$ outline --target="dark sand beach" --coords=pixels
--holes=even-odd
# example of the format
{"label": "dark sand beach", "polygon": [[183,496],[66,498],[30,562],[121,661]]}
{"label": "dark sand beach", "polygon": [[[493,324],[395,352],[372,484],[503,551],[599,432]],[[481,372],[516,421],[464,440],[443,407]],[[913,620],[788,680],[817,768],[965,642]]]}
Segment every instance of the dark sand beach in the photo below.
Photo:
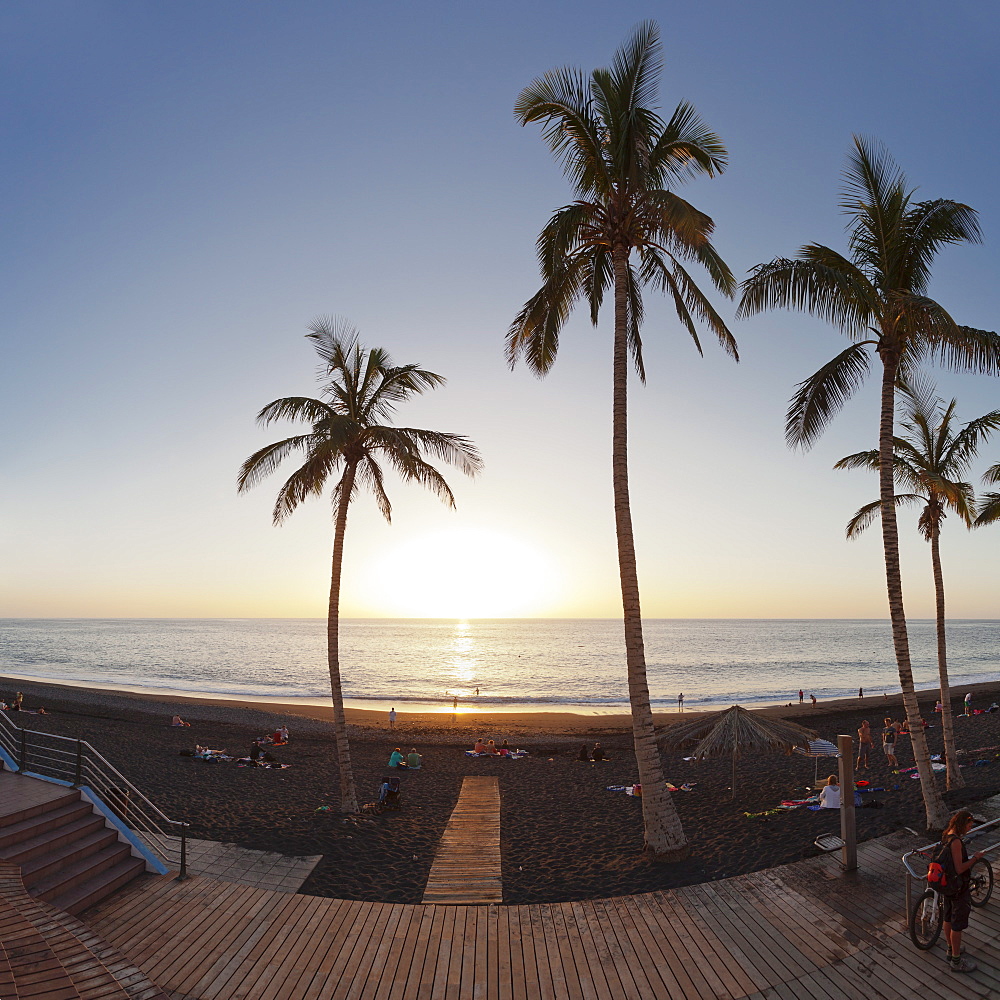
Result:
{"label": "dark sand beach", "polygon": [[[664,866],[642,856],[641,802],[605,786],[629,784],[637,779],[627,716],[573,716],[566,713],[483,713],[475,717],[401,714],[392,733],[383,714],[349,709],[353,764],[361,801],[372,799],[392,747],[416,747],[425,757],[422,771],[402,774],[403,809],[371,818],[350,818],[314,810],[333,801],[338,781],[324,709],[199,698],[171,698],[0,679],[0,697],[23,691],[27,708],[44,705],[51,714],[10,716],[25,727],[88,740],[170,816],[190,822],[192,836],[292,854],[325,856],[302,891],[316,895],[405,902],[419,902],[438,840],[466,775],[498,775],[501,789],[504,897],[507,902],[560,901],[670,888],[782,864],[815,854],[814,837],[839,830],[839,814],[798,810],[763,819],[749,819],[743,814],[770,809],[783,799],[805,797],[813,776],[813,760],[780,754],[740,761],[735,802],[731,797],[730,761],[686,762],[680,754],[664,754],[665,773],[673,783],[695,782],[693,791],[674,794],[693,851],[689,861]],[[859,839],[879,836],[905,826],[921,830],[923,812],[918,781],[890,772],[878,747],[866,778],[887,790],[870,797],[882,805],[857,811]],[[760,710],[805,724],[827,739],[855,731],[865,717],[877,732],[884,714],[902,717],[898,696]],[[291,744],[273,751],[290,768],[275,771],[209,763],[179,754],[199,743],[244,756],[253,738],[285,722],[291,730]],[[946,795],[954,809],[1000,792],[1000,749],[966,756],[990,763],[963,769],[969,787]],[[956,719],[959,748],[968,751],[1000,746],[1000,713]],[[469,758],[462,752],[478,736],[508,739],[531,752],[521,760]],[[932,753],[941,749],[933,692],[921,697]],[[575,759],[582,744],[603,743],[612,761],[587,765]],[[985,707],[1000,694],[1000,684],[973,686],[976,707]],[[913,757],[904,738],[897,753],[902,767],[911,766]],[[171,729],[169,719],[177,711],[193,726]],[[690,714],[657,716],[657,725],[668,725]],[[820,760],[819,776],[835,772],[835,761]]]}

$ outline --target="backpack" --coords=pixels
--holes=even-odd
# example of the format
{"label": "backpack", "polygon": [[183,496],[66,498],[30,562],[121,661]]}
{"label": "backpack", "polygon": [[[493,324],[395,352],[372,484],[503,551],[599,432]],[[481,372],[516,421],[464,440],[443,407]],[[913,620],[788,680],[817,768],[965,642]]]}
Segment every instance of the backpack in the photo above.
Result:
{"label": "backpack", "polygon": [[964,879],[956,872],[951,847],[953,840],[946,844],[938,845],[938,849],[929,864],[926,877],[929,887],[936,890],[945,896],[957,896],[964,888]]}

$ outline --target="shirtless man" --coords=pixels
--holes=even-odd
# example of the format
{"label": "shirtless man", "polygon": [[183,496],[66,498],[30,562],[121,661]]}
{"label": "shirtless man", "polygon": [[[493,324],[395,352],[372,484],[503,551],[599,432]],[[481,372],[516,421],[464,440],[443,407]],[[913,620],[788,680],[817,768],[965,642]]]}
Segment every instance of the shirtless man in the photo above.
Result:
{"label": "shirtless man", "polygon": [[858,754],[856,769],[867,769],[869,765],[869,754],[873,745],[872,735],[869,723],[866,719],[862,724],[858,731],[858,737],[859,741]]}

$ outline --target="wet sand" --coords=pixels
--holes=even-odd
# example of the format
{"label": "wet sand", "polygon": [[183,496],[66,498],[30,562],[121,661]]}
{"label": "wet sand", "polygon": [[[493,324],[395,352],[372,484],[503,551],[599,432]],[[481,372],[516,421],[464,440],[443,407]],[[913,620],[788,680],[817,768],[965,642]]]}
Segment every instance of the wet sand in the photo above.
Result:
{"label": "wet sand", "polygon": [[[335,802],[338,783],[326,710],[308,706],[138,694],[0,679],[0,697],[23,691],[27,708],[43,705],[53,714],[10,716],[28,728],[89,740],[170,816],[192,823],[191,835],[291,854],[321,854],[325,857],[302,890],[313,895],[418,902],[440,837],[466,774],[500,776],[504,894],[506,902],[578,899],[668,888],[769,867],[816,854],[815,836],[839,830],[839,814],[798,810],[759,820],[745,816],[806,795],[813,778],[813,760],[780,754],[740,761],[734,802],[729,761],[687,762],[678,754],[663,754],[665,773],[673,783],[695,782],[694,791],[674,793],[678,811],[693,848],[690,860],[664,866],[642,855],[641,802],[605,786],[630,784],[637,778],[628,716],[580,716],[567,713],[478,713],[473,716],[399,713],[396,730],[390,732],[385,714],[349,709],[353,768],[361,802],[373,798],[392,748],[416,746],[425,757],[422,771],[402,774],[403,809],[370,819],[350,819],[315,808]],[[918,782],[890,772],[877,748],[867,778],[888,790],[869,797],[883,805],[857,811],[861,840],[906,826],[921,830],[923,813]],[[884,715],[901,716],[898,696],[759,710],[805,724],[827,739],[855,731],[864,717],[878,730]],[[253,737],[287,722],[292,742],[273,753],[290,767],[279,771],[202,762],[179,754],[197,743],[245,755]],[[963,769],[969,788],[946,794],[954,808],[1000,792],[1000,749],[966,756],[989,763]],[[967,751],[1000,746],[1000,713],[956,719],[959,747]],[[507,739],[531,752],[523,760],[469,758],[462,752],[478,736]],[[579,746],[599,739],[613,759],[599,765],[576,761]],[[1000,696],[1000,684],[972,688],[977,708]],[[935,724],[933,691],[920,698],[925,717]],[[696,714],[671,712],[655,719],[661,727]],[[178,730],[167,723],[177,711],[193,726]],[[897,755],[904,769],[913,762],[905,739]],[[940,727],[928,732],[932,753],[940,750]],[[835,761],[820,760],[820,777],[835,771]]]}

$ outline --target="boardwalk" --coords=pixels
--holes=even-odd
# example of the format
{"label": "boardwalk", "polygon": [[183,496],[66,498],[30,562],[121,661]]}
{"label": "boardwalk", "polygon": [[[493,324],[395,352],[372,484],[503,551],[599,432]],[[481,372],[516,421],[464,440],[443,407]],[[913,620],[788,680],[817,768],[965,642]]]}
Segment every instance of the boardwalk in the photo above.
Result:
{"label": "boardwalk", "polygon": [[500,841],[500,801],[497,777],[465,777],[458,801],[442,835],[428,879],[423,898],[423,903],[446,904],[467,904],[500,903],[502,896]]}
{"label": "boardwalk", "polygon": [[966,944],[981,966],[971,977],[948,972],[941,944],[930,954],[916,951],[904,934],[901,855],[915,840],[904,833],[860,846],[861,871],[844,875],[835,857],[827,855],[775,869],[683,889],[587,902],[527,905],[400,905],[294,896],[196,878],[182,884],[160,876],[128,889],[85,914],[89,923],[164,988],[184,1000],[322,1000],[337,998],[367,1000],[682,1000],[861,1000],[1000,998],[1000,899],[974,914]]}

